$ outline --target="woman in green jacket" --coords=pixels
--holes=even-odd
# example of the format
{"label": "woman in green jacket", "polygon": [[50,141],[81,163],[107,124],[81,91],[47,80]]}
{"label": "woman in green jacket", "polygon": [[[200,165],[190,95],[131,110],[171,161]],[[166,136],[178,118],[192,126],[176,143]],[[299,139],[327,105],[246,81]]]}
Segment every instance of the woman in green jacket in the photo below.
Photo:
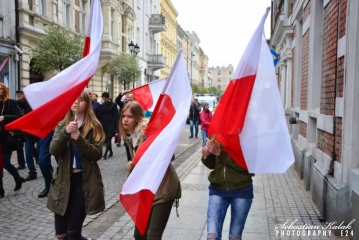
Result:
{"label": "woman in green jacket", "polygon": [[[181,196],[181,188],[179,179],[174,168],[170,162],[170,164],[156,193],[153,204],[149,221],[145,236],[141,235],[137,228],[135,228],[134,237],[137,240],[160,240],[164,231],[170,215],[174,201],[177,208],[178,206],[178,200]],[[128,173],[132,171],[134,167],[132,160],[137,149],[145,138],[143,132],[148,120],[144,117],[143,110],[140,104],[134,101],[129,102],[123,107],[120,120],[120,132],[128,148],[126,148],[127,154],[130,158],[126,166]]]}
{"label": "woman in green jacket", "polygon": [[242,234],[249,211],[252,203],[253,195],[252,174],[238,165],[218,142],[210,140],[206,142],[206,146],[202,150],[203,156],[201,160],[206,167],[212,170],[209,175],[208,178],[210,182],[209,191],[209,198],[207,216],[207,239],[222,239],[222,232],[223,224],[229,204],[231,207],[231,218],[229,235],[229,239],[242,239]]}
{"label": "woman in green jacket", "polygon": [[[75,102],[63,120],[57,125],[50,147],[50,153],[60,158],[56,174],[53,179],[50,189],[47,206],[51,211],[55,213],[55,228],[57,239],[83,239],[81,235],[82,225],[86,216],[94,214],[103,211],[105,207],[104,192],[101,174],[97,161],[101,159],[102,155],[102,147],[105,140],[105,135],[100,123],[95,116],[91,104],[91,100],[89,96],[86,92],[82,92],[79,98],[79,105]],[[75,121],[75,113],[78,119]]]}

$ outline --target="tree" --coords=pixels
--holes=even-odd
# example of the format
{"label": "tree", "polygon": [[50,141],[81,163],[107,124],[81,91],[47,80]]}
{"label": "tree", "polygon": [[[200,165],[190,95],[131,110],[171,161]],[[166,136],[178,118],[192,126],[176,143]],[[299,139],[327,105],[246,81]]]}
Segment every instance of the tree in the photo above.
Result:
{"label": "tree", "polygon": [[31,51],[30,56],[35,60],[32,69],[40,73],[51,72],[55,71],[59,72],[65,69],[81,59],[83,51],[83,41],[81,37],[72,35],[70,31],[64,28],[59,27],[55,26],[50,26],[34,48]]}
{"label": "tree", "polygon": [[109,63],[107,67],[107,73],[114,77],[119,79],[120,82],[124,87],[125,88],[129,89],[131,84],[132,83],[136,81],[141,75],[141,70],[138,59],[133,55],[131,54],[125,53],[121,53]]}

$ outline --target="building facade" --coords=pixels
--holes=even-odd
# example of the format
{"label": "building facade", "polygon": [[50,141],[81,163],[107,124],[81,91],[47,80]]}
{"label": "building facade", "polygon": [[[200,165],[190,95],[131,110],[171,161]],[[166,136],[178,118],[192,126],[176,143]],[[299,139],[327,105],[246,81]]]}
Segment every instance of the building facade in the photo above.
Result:
{"label": "building facade", "polygon": [[160,5],[159,0],[135,0],[135,9],[136,19],[134,23],[134,44],[136,44],[140,47],[140,51],[137,55],[140,64],[141,70],[141,75],[140,79],[136,83],[137,86],[142,85],[157,79],[160,77],[160,72],[159,70],[166,67],[166,59],[163,55],[159,54],[160,32],[166,31],[165,22],[165,17],[161,14],[159,14]]}
{"label": "building facade", "polygon": [[18,35],[17,32],[16,27],[18,23],[18,18],[16,10],[16,5],[15,1],[11,0],[4,0],[0,2],[0,54],[0,82],[4,83],[8,88],[10,92],[10,96],[14,98],[15,96],[15,92],[19,86],[19,77],[18,73],[19,67],[19,60],[21,53],[15,50],[15,44],[16,46],[18,41],[17,39]]}
{"label": "building facade", "polygon": [[166,27],[166,31],[160,33],[160,52],[166,59],[166,63],[167,67],[161,69],[161,78],[167,78],[170,72],[176,58],[177,54],[176,42],[177,40],[177,24],[176,20],[177,20],[178,13],[170,0],[160,0],[160,10],[161,14],[165,17],[166,21],[165,25]]}
{"label": "building facade", "polygon": [[209,86],[208,69],[208,57],[205,53],[201,47],[199,48],[200,56],[200,60],[199,73],[200,85],[203,87],[208,88]]}
{"label": "building facade", "polygon": [[[358,157],[359,125],[358,117],[359,89],[357,78],[359,73],[358,65],[359,57],[357,52],[359,48],[358,44],[359,28],[357,23],[359,14],[359,2],[355,0],[276,0],[272,2],[272,34],[269,46],[278,53],[280,61],[276,68],[283,104],[287,118],[290,122],[289,126],[295,158],[295,168],[303,182],[305,188],[311,192],[312,199],[316,204],[324,218],[328,222],[336,221],[349,223],[353,219],[359,219],[359,161]],[[359,233],[359,225],[357,220],[354,224],[354,232]]]}
{"label": "building facade", "polygon": [[226,67],[218,67],[220,66],[215,67],[211,67],[210,70],[212,73],[212,80],[211,87],[216,87],[217,89],[222,91],[222,93],[225,91],[233,74],[233,68],[232,64],[230,64]]}
{"label": "building facade", "polygon": [[[31,57],[31,48],[35,46],[39,38],[45,33],[45,29],[50,25],[54,25],[69,29],[74,34],[84,36],[88,22],[88,16],[90,9],[90,1],[86,0],[76,0],[72,1],[68,0],[49,1],[45,0],[19,0],[18,12],[19,14],[19,39],[20,47],[23,52],[20,62],[20,78],[21,76],[20,86],[24,87],[32,83],[46,80],[52,77],[52,74],[46,72],[43,76],[31,70],[31,65],[33,60]],[[123,89],[118,80],[110,77],[106,72],[106,65],[121,52],[128,52],[128,45],[133,39],[133,23],[135,19],[134,4],[133,0],[122,1],[114,0],[101,0],[104,20],[104,27],[102,47],[98,69],[89,84],[93,91],[100,94],[104,91],[109,91],[111,97],[116,95]]]}

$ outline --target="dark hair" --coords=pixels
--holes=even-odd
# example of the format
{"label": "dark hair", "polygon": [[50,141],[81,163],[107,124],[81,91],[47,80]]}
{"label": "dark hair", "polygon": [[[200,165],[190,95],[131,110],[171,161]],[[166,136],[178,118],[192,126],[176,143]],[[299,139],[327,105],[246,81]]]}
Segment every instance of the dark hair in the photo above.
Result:
{"label": "dark hair", "polygon": [[102,94],[102,98],[103,97],[109,98],[110,96],[108,92],[103,92]]}
{"label": "dark hair", "polygon": [[207,102],[202,102],[202,106],[205,107],[205,106],[209,106],[209,103]]}

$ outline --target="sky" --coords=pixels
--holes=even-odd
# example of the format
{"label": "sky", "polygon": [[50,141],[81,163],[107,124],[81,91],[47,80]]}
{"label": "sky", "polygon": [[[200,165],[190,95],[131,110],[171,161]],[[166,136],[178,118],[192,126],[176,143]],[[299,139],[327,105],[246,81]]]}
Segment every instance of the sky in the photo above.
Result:
{"label": "sky", "polygon": [[[200,46],[208,57],[209,60],[208,67],[225,66],[232,64],[235,69],[251,37],[259,23],[267,7],[271,6],[271,0],[170,0],[179,14],[177,21],[183,29],[190,32],[195,31],[201,40]],[[265,35],[267,39],[270,38],[270,12],[265,23]]]}

